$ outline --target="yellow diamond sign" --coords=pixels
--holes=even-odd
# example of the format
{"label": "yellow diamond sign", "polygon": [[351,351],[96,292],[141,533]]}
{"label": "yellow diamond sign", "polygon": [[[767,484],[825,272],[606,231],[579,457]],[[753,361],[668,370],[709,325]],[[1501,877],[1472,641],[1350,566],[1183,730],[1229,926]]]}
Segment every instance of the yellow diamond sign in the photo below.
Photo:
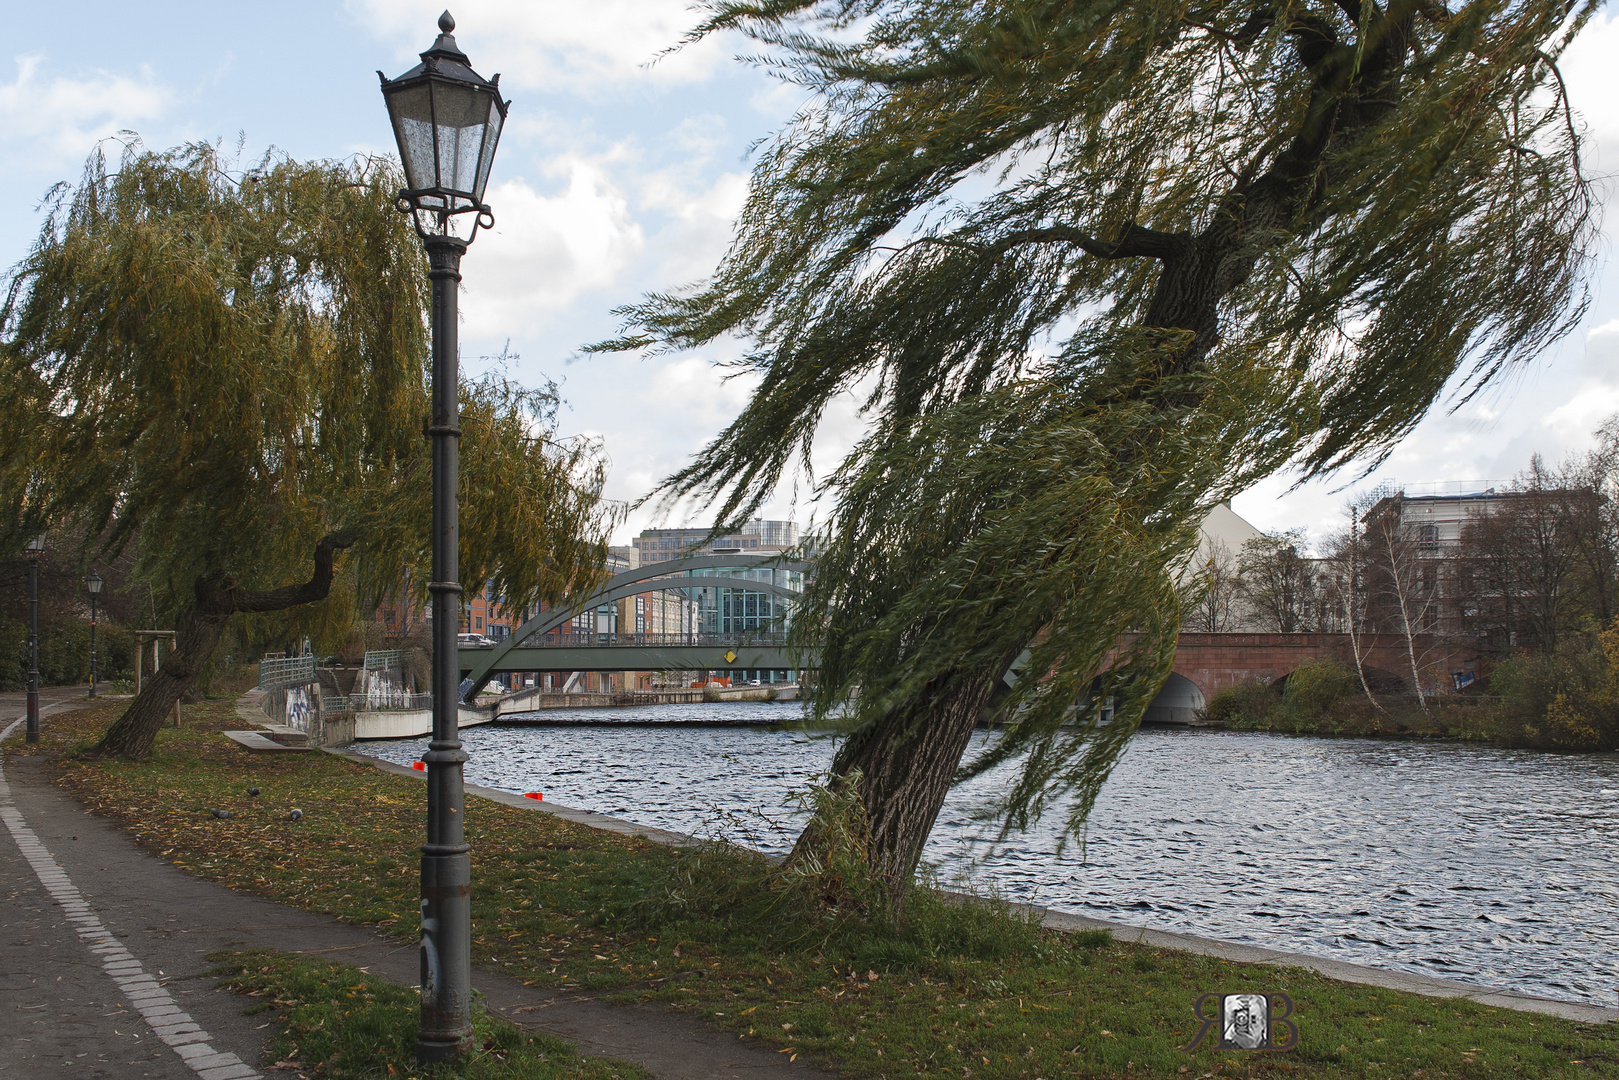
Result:
{"label": "yellow diamond sign", "polygon": [[738,654],[733,650],[729,650],[724,654],[724,658],[727,663],[735,662]]}

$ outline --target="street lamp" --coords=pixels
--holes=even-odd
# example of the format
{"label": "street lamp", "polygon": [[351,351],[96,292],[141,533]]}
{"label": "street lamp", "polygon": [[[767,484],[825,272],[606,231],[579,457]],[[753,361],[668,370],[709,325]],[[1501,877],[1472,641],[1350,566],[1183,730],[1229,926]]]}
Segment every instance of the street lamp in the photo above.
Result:
{"label": "street lamp", "polygon": [[90,596],[91,607],[90,628],[90,684],[89,697],[93,699],[96,695],[97,672],[96,667],[96,629],[97,625],[96,610],[97,597],[103,586],[103,580],[93,569],[85,580]]}
{"label": "street lamp", "polygon": [[41,533],[27,541],[25,546],[29,563],[29,665],[26,704],[26,743],[37,744],[40,738],[38,687],[38,563],[45,546],[45,534]]}
{"label": "street lamp", "polygon": [[493,226],[493,215],[482,199],[508,104],[500,97],[497,77],[486,81],[474,71],[453,38],[454,20],[446,10],[437,21],[441,32],[418,66],[393,81],[378,72],[407,182],[396,198],[399,211],[409,213],[427,252],[432,290],[432,391],[430,435],[433,461],[433,580],[429,583],[433,624],[433,730],[425,761],[428,787],[427,843],[421,849],[421,1014],[416,1046],[417,1061],[431,1063],[463,1057],[471,1048],[470,905],[470,857],[463,829],[463,765],[467,758],[458,736],[457,690],[460,680],[457,645],[462,588],[458,581],[458,380],[457,293],[460,259],[479,229]]}

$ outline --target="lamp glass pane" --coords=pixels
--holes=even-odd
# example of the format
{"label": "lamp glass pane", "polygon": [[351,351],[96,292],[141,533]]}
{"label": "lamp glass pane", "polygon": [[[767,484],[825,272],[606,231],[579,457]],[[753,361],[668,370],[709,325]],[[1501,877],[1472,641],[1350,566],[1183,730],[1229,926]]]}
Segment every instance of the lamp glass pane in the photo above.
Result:
{"label": "lamp glass pane", "polygon": [[474,198],[485,128],[488,117],[488,95],[475,87],[463,84],[441,82],[434,85],[435,118],[439,145],[440,187]]}
{"label": "lamp glass pane", "polygon": [[428,84],[421,84],[391,91],[386,95],[409,190],[419,190],[438,186],[433,150],[433,98]]}
{"label": "lamp glass pane", "polygon": [[498,94],[486,95],[488,102],[488,108],[486,132],[483,140],[474,191],[474,198],[481,204],[485,187],[487,183],[494,154],[502,129],[503,119],[498,104]]}

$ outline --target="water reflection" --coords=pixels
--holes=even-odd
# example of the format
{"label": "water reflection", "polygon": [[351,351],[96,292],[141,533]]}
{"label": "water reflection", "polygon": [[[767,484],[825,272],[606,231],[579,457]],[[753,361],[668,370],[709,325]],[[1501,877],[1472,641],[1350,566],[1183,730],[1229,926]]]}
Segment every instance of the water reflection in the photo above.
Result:
{"label": "water reflection", "polygon": [[[1076,843],[1058,854],[1061,808],[1031,830],[995,846],[976,841],[985,826],[972,818],[1007,778],[993,772],[953,792],[924,855],[947,878],[963,872],[1018,899],[1131,923],[1609,1005],[1619,974],[1614,958],[1619,939],[1619,858],[1612,841],[1619,823],[1619,755],[1547,755],[1445,744],[1381,743],[1158,729],[1139,733],[1097,801],[1082,856]],[[600,724],[575,727],[479,727],[466,731],[469,781],[518,791],[543,790],[548,799],[678,831],[701,832],[733,814],[754,822],[753,843],[782,851],[796,831],[789,793],[831,761],[833,740],[793,728],[643,726],[633,720],[796,720],[794,704],[723,703],[588,711]],[[426,740],[366,745],[366,752],[400,762],[419,758]]]}

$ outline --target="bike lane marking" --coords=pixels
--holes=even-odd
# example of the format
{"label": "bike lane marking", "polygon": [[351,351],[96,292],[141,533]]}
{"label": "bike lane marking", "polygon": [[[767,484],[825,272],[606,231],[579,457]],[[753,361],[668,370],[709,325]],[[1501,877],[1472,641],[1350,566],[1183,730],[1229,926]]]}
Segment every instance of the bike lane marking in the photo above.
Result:
{"label": "bike lane marking", "polygon": [[[203,1080],[263,1080],[262,1076],[233,1053],[214,1049],[212,1038],[145,969],[139,960],[104,926],[63,869],[17,809],[3,771],[3,757],[0,757],[0,816],[21,853],[49,895],[59,904],[66,918],[132,1006],[139,1012],[154,1034],[169,1047]],[[19,718],[0,733],[2,743],[25,719]]]}

